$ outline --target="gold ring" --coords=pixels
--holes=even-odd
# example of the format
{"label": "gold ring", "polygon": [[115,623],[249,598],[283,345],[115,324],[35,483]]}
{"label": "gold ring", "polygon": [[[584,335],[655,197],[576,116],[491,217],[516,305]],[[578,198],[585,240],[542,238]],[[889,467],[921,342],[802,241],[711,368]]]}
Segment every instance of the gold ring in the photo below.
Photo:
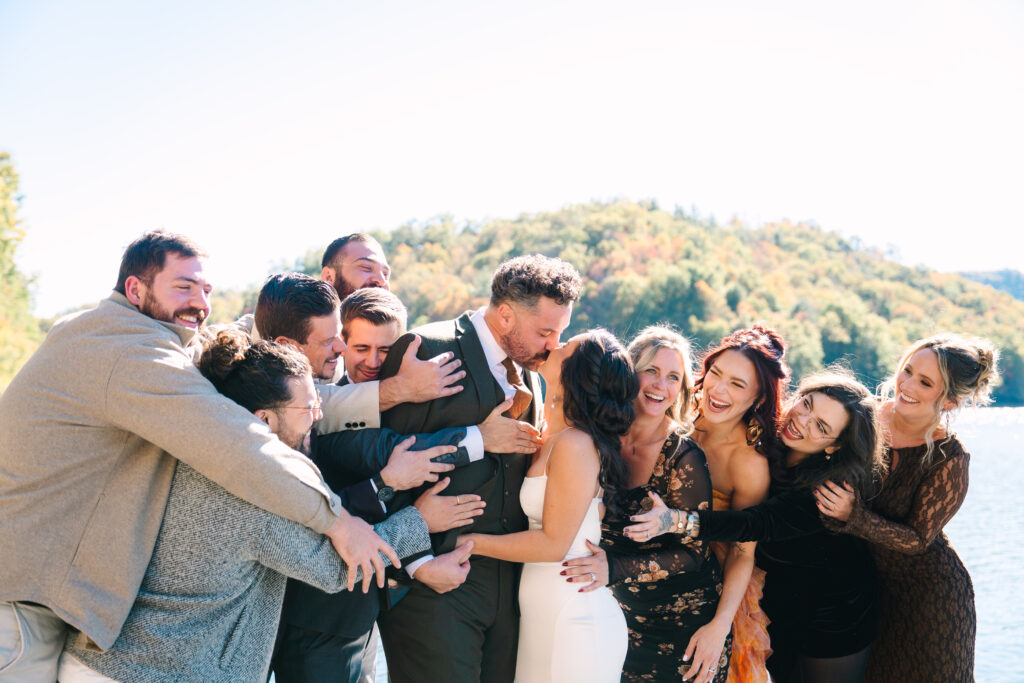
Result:
{"label": "gold ring", "polygon": [[459,495],[457,495],[457,504],[461,504],[461,496]]}

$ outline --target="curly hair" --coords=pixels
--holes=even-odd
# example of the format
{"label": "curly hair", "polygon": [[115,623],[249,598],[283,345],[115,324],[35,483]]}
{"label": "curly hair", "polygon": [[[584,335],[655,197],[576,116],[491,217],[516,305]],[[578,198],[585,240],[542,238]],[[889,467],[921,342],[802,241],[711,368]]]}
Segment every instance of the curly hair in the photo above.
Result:
{"label": "curly hair", "polygon": [[714,362],[722,353],[731,350],[741,353],[753,363],[760,388],[760,396],[742,417],[744,423],[755,421],[761,426],[761,438],[752,444],[757,452],[776,461],[781,451],[777,436],[781,414],[783,392],[790,377],[790,369],[783,359],[786,348],[784,340],[777,331],[759,323],[751,327],[737,330],[722,339],[720,343],[706,352],[701,363],[701,373],[695,383],[696,390],[701,391],[707,375]]}
{"label": "curly hair", "polygon": [[588,434],[593,441],[598,452],[600,464],[599,482],[606,507],[615,513],[620,509],[619,496],[626,489],[627,467],[621,455],[621,437],[627,433],[635,416],[634,404],[639,387],[629,355],[618,340],[609,332],[599,328],[584,334],[573,354],[564,360],[561,369],[564,415],[568,424]]}
{"label": "curly hair", "polygon": [[563,306],[579,300],[583,281],[576,269],[566,261],[538,254],[514,257],[499,265],[492,278],[490,303],[494,306],[503,303],[516,303],[532,309],[542,296],[553,300],[556,304]]}
{"label": "curly hair", "polygon": [[201,338],[202,350],[198,363],[199,370],[214,386],[222,394],[252,412],[262,409],[272,410],[291,400],[291,390],[286,381],[290,378],[310,375],[310,366],[305,356],[290,347],[267,341],[252,341],[249,336],[237,328],[227,327],[204,332]]}

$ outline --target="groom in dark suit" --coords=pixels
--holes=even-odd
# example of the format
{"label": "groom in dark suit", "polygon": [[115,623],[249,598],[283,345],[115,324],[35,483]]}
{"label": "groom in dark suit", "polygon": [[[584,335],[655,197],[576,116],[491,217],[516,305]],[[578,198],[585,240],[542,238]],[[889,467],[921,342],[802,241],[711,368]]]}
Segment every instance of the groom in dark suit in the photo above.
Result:
{"label": "groom in dark suit", "polygon": [[[543,398],[537,370],[569,324],[573,303],[578,300],[582,281],[577,271],[565,261],[540,255],[516,257],[501,264],[493,276],[489,305],[477,311],[464,313],[459,319],[429,324],[412,331],[422,339],[419,356],[427,359],[449,350],[462,362],[467,375],[460,383],[465,389],[454,395],[419,404],[401,404],[382,414],[382,424],[401,433],[418,433],[481,423],[492,409],[507,399],[513,399],[510,417],[541,427]],[[395,683],[418,683],[424,681],[510,683],[514,680],[518,624],[517,588],[520,565],[488,558],[476,557],[464,584],[442,595],[415,581],[403,598],[379,617],[390,679]],[[431,536],[435,555],[454,550],[458,533],[502,534],[526,530],[526,520],[519,503],[520,486],[530,463],[529,454],[486,452],[483,459],[451,472],[445,495],[478,494],[488,505],[472,526]],[[413,334],[406,334],[393,345],[379,374],[382,380],[395,374]],[[416,572],[415,562],[406,569]]]}

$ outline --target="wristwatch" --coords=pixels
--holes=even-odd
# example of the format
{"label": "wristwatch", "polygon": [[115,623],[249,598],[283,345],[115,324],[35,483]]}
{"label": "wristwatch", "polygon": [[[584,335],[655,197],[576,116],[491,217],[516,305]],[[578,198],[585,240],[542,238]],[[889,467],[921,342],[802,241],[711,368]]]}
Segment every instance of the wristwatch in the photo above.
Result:
{"label": "wristwatch", "polygon": [[372,477],[372,481],[377,490],[376,493],[378,500],[383,503],[387,503],[394,497],[395,493],[394,489],[390,486],[386,485],[379,473]]}

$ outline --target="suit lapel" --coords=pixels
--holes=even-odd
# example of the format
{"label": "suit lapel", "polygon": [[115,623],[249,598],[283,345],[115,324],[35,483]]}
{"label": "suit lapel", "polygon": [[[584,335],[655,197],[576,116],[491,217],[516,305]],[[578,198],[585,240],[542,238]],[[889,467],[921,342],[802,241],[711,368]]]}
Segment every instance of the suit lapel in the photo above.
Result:
{"label": "suit lapel", "polygon": [[476,403],[484,409],[482,414],[486,417],[494,407],[504,401],[504,393],[491,371],[475,328],[470,319],[470,313],[467,312],[455,320],[456,338],[459,345],[469,384],[476,394]]}

